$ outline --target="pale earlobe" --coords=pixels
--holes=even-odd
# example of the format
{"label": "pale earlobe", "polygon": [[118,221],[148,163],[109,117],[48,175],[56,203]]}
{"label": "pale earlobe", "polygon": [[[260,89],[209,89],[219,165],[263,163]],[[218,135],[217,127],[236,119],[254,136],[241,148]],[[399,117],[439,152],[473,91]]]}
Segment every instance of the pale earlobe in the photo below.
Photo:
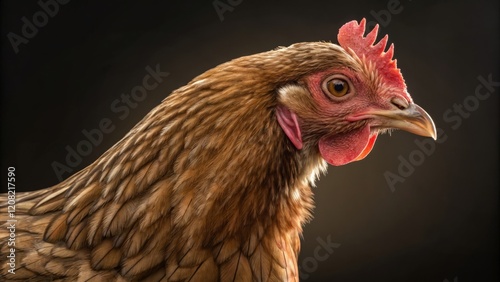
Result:
{"label": "pale earlobe", "polygon": [[289,139],[294,145],[298,150],[302,149],[303,145],[302,140],[301,133],[299,125],[296,114],[291,111],[286,107],[279,105],[276,110],[276,114],[278,122],[285,133]]}

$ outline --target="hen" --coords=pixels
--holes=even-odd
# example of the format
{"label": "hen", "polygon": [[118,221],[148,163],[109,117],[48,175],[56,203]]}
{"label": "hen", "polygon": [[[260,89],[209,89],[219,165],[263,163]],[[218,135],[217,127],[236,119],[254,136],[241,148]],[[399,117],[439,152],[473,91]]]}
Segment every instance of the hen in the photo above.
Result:
{"label": "hen", "polygon": [[[424,136],[436,137],[435,127],[429,115],[412,101],[393,55],[393,44],[386,50],[387,36],[375,45],[378,26],[364,37],[365,19],[360,22],[352,21],[341,27],[338,36],[340,46],[326,42],[300,43],[266,52],[236,59],[209,70],[175,91],[156,107],[121,140],[90,165],[59,184],[40,191],[16,194],[15,222],[5,223],[0,231],[2,280],[125,281],[299,281],[297,261],[303,224],[310,219],[313,206],[311,187],[320,173],[326,170],[327,163],[337,166],[362,159],[370,152],[379,133],[391,128],[404,130]],[[9,246],[9,224],[15,224],[15,245]],[[3,223],[7,220],[7,206],[2,204],[0,214]],[[10,252],[15,251],[15,269],[7,256]]]}

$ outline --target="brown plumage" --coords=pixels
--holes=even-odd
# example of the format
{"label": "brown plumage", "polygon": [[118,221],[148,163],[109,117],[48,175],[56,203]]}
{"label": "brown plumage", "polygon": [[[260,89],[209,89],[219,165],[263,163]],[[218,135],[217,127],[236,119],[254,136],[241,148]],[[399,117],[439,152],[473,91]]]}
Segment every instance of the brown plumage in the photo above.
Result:
{"label": "brown plumage", "polygon": [[[17,194],[16,217],[16,274],[8,273],[9,267],[6,260],[8,231],[4,227],[0,231],[2,280],[133,281],[298,281],[297,259],[302,225],[310,218],[313,205],[311,187],[320,173],[326,169],[326,161],[337,166],[365,156],[373,145],[374,139],[380,130],[394,127],[425,135],[433,135],[430,119],[411,101],[405,87],[392,83],[370,58],[352,49],[324,42],[294,44],[288,47],[236,59],[211,69],[172,93],[143,119],[121,140],[93,163],[61,183],[45,190]],[[324,94],[326,88],[316,82],[339,72],[351,90],[345,96],[360,100],[352,104]],[[362,139],[361,152],[355,144],[339,161],[332,157],[352,136]],[[5,204],[0,210],[0,220],[7,220]],[[379,105],[379,112],[366,112],[372,105]],[[349,116],[356,111],[370,117]],[[397,113],[399,118],[389,117],[388,110]],[[383,107],[381,101],[386,98],[390,101]]]}

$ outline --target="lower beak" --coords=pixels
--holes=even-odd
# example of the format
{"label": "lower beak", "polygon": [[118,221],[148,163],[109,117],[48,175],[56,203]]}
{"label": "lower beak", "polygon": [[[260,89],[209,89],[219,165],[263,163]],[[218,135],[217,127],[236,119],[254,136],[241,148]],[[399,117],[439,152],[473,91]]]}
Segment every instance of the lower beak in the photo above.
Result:
{"label": "lower beak", "polygon": [[411,103],[406,109],[382,110],[373,110],[366,112],[361,115],[356,115],[355,117],[351,117],[350,120],[373,119],[372,127],[401,129],[415,134],[427,137],[431,137],[436,141],[437,134],[435,125],[431,117],[426,111],[416,104]]}

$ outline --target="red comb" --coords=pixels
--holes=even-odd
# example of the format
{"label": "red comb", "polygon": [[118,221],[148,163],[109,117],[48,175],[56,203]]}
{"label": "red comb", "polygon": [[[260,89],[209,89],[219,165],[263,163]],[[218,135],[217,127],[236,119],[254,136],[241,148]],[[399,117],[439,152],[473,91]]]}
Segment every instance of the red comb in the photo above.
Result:
{"label": "red comb", "polygon": [[350,48],[359,58],[364,59],[372,63],[378,72],[378,74],[383,76],[385,79],[384,81],[394,87],[397,87],[406,90],[406,85],[400,71],[397,67],[396,60],[392,59],[394,51],[394,46],[392,43],[386,52],[385,50],[388,37],[386,34],[377,44],[374,44],[378,33],[378,23],[364,38],[366,18],[363,18],[359,24],[354,20],[345,24],[339,29],[338,40],[342,47],[347,50]]}

